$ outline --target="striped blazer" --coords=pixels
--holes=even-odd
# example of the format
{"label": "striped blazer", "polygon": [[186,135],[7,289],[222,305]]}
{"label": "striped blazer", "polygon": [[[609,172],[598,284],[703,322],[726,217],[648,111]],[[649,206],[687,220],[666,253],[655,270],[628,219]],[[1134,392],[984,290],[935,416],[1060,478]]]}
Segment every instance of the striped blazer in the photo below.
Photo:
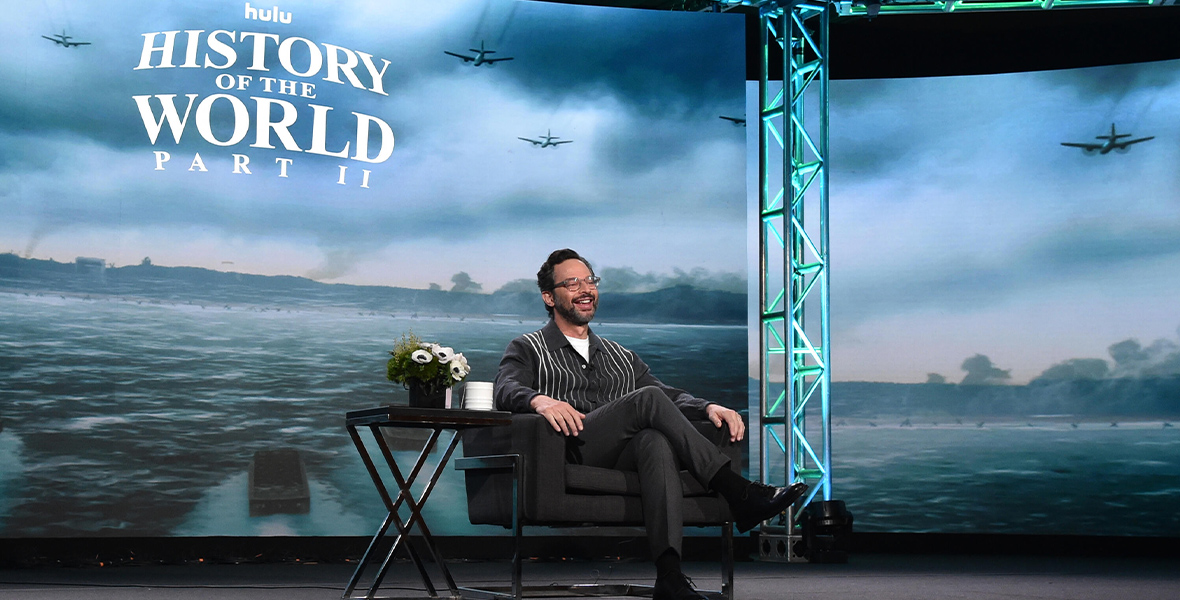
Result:
{"label": "striped blazer", "polygon": [[591,331],[589,335],[589,361],[585,360],[572,346],[553,320],[540,330],[517,337],[508,346],[500,363],[495,383],[495,398],[497,409],[515,412],[532,412],[530,400],[539,393],[569,403],[583,414],[645,386],[657,386],[691,418],[704,418],[704,409],[709,403],[682,390],[667,386],[650,373],[648,366],[633,352],[616,343],[598,336]]}

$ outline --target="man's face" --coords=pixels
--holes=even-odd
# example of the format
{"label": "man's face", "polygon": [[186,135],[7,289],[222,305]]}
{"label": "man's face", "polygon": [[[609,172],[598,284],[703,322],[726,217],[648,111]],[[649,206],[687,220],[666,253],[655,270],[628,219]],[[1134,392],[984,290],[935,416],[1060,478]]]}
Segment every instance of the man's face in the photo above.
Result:
{"label": "man's face", "polygon": [[[593,319],[598,305],[598,289],[583,281],[593,275],[582,261],[575,259],[570,259],[556,265],[554,269],[554,281],[559,283],[552,292],[543,292],[543,298],[546,304],[554,308],[555,318],[564,320],[573,325],[586,325]],[[580,278],[579,286],[572,292],[560,283],[574,277]]]}

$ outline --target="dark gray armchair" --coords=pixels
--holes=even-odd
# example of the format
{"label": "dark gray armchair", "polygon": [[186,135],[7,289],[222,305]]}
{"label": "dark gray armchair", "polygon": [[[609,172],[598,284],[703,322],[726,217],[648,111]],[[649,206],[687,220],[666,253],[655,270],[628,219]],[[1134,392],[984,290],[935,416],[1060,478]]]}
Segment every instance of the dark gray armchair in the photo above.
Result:
{"label": "dark gray armchair", "polygon": [[[521,584],[521,542],[523,526],[575,527],[582,526],[643,526],[643,520],[638,473],[566,463],[565,438],[539,414],[513,414],[511,426],[472,429],[463,433],[463,458],[456,460],[456,468],[465,472],[469,518],[472,523],[500,525],[514,530],[515,548],[511,596],[521,598],[525,591]],[[712,594],[731,600],[733,592],[733,543],[732,520],[727,503],[682,470],[685,526],[720,526],[722,533],[722,592]],[[693,422],[704,435],[715,442],[731,459],[731,467],[738,472],[741,464],[740,448],[730,443],[727,428],[718,429],[709,421]],[[574,586],[573,593],[591,595],[597,591],[609,595],[650,595],[650,586],[611,586],[607,589],[582,589],[601,586]]]}

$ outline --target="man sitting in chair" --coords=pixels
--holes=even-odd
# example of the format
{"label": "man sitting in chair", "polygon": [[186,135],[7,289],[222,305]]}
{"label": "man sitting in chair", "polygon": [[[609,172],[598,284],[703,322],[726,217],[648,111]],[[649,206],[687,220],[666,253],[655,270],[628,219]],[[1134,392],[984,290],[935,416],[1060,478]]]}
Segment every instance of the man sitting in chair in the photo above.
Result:
{"label": "man sitting in chair", "polygon": [[801,482],[782,489],[747,480],[733,472],[721,450],[693,427],[688,418],[707,418],[719,428],[727,424],[732,442],[743,439],[746,428],[739,413],[661,383],[637,355],[618,344],[597,336],[588,328],[598,306],[597,278],[587,260],[571,249],[553,251],[539,271],[537,283],[551,320],[543,329],[516,338],[509,344],[501,361],[495,383],[496,408],[516,412],[536,412],[567,437],[567,460],[585,465],[635,471],[639,474],[645,526],[657,572],[653,600],[692,600],[704,598],[694,590],[681,571],[680,556],[683,535],[682,488],[679,472],[683,469],[727,501],[739,531],[745,531],[785,510],[805,493],[808,487]]}

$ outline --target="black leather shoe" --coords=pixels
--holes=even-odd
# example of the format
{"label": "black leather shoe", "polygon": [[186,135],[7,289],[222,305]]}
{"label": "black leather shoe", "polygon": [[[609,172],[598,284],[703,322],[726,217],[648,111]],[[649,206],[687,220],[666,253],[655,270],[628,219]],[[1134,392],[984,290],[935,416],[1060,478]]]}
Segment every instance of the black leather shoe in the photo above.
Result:
{"label": "black leather shoe", "polygon": [[658,577],[653,588],[652,600],[707,600],[707,598],[699,593],[693,588],[691,580],[681,572],[677,571]]}
{"label": "black leather shoe", "polygon": [[808,485],[801,483],[795,483],[785,488],[775,487],[756,482],[751,482],[742,500],[730,507],[738,530],[743,533],[751,529],[763,521],[780,513],[804,495],[808,489]]}

